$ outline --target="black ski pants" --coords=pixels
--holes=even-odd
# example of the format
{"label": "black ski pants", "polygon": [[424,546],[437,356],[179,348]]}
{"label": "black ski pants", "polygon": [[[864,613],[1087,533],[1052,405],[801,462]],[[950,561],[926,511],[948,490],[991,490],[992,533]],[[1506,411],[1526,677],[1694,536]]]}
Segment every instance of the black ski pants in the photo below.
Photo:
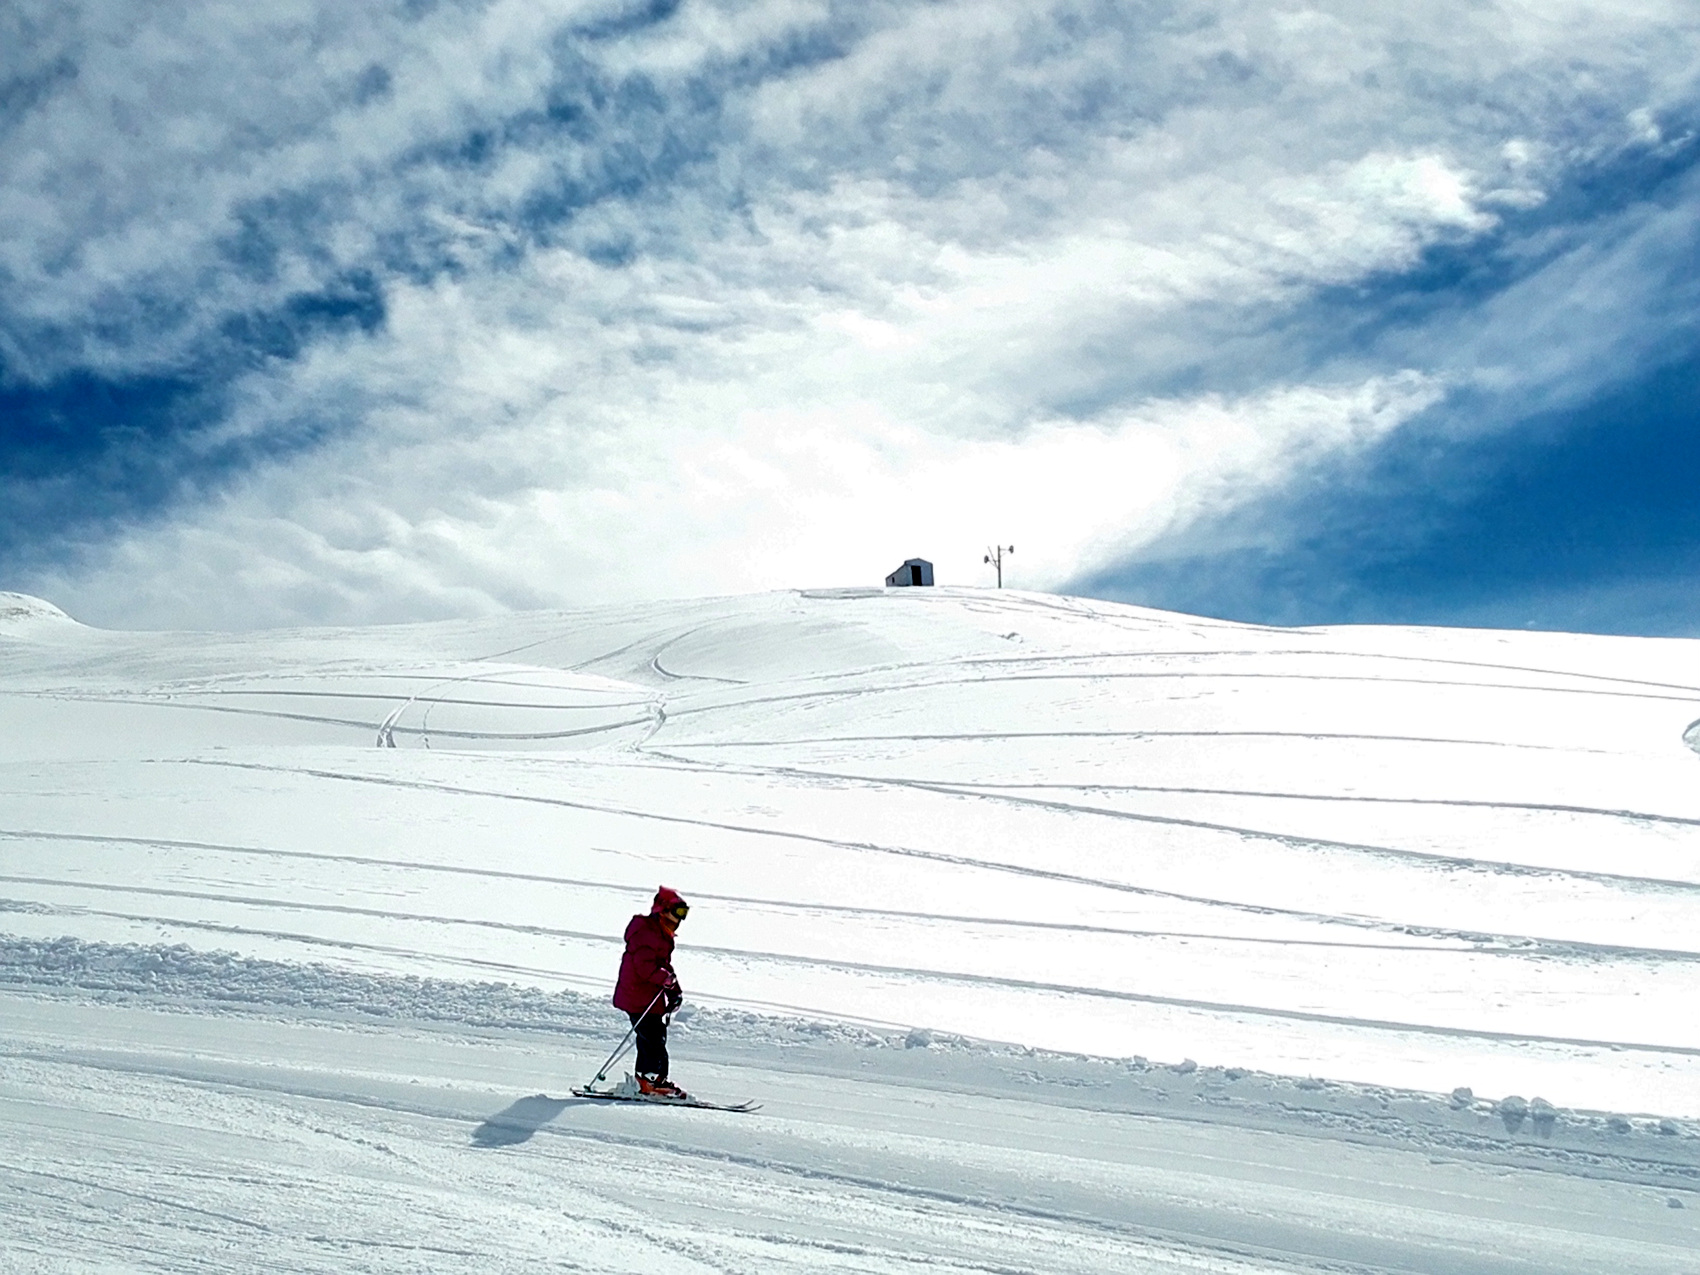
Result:
{"label": "black ski pants", "polygon": [[657,1079],[666,1079],[668,1075],[669,1061],[666,1044],[667,1022],[663,1015],[652,1012],[645,1015],[629,1013],[635,1029],[637,1054],[636,1069],[640,1075],[647,1075]]}

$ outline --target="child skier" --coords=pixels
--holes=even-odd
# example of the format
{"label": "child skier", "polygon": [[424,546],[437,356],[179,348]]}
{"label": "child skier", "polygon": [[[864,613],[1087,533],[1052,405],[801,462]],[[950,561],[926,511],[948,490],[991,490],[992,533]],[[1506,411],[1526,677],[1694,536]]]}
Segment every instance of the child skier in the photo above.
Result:
{"label": "child skier", "polygon": [[634,915],[625,930],[625,947],[612,1004],[629,1014],[636,1036],[638,1081],[642,1094],[676,1098],[688,1096],[668,1079],[669,1062],[666,1045],[668,1016],[681,1005],[683,992],[671,966],[675,932],[690,910],[686,902],[677,892],[663,885],[657,891],[649,913]]}

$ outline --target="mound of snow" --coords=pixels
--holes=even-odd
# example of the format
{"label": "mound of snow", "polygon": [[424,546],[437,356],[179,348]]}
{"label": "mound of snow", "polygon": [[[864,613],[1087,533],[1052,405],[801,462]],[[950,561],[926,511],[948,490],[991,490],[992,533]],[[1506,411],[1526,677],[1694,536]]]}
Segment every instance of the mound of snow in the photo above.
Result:
{"label": "mound of snow", "polygon": [[53,603],[33,596],[14,592],[0,592],[0,636],[13,637],[34,636],[44,630],[69,626],[82,627]]}

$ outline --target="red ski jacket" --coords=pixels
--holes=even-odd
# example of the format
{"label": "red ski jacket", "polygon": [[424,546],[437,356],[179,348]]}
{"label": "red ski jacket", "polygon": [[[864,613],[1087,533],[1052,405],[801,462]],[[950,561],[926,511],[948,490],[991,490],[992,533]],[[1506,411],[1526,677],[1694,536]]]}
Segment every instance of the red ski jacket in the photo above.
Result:
{"label": "red ski jacket", "polygon": [[[657,914],[634,915],[625,931],[625,949],[612,1001],[616,1007],[628,1013],[643,1013],[668,983],[675,981],[671,965],[675,939]],[[658,1014],[666,1009],[664,998],[654,1011]]]}

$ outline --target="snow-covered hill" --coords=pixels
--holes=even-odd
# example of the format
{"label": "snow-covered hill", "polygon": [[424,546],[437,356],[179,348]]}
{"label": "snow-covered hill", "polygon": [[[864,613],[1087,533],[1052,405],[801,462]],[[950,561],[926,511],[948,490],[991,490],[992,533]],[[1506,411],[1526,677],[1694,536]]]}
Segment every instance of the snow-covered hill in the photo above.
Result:
{"label": "snow-covered hill", "polygon": [[[890,1269],[952,1255],[963,1269],[1116,1269],[1101,1245],[1140,1247],[1142,1269],[1274,1269],[1314,1260],[1407,1270],[1663,1270],[1694,1241],[1700,1096],[1700,642],[1429,629],[1274,630],[1008,590],[819,590],[381,629],[225,635],[101,633],[16,594],[0,596],[0,1110],[0,1151],[30,1203],[0,1207],[21,1270],[64,1250],[85,1266],[257,1269],[220,1253],[289,1198],[277,1269],[531,1269],[549,1255],[583,1269],[645,1269],[644,1200],[666,1246],[711,1269]],[[605,1001],[625,920],[664,881],[694,901],[677,962],[695,1011],[675,1034],[686,1083],[768,1099],[760,1116],[583,1109],[559,1099],[624,1027]],[[1553,1249],[1527,1267],[1504,1231],[1532,1208]],[[587,1211],[557,1250],[550,1193]],[[484,1193],[514,1212],[493,1232],[466,1211]],[[386,1190],[413,1205],[400,1240],[357,1239],[395,1225]],[[672,1164],[686,1185],[643,1186],[646,1157]],[[302,1203],[321,1169],[336,1180],[336,1199]],[[140,1215],[153,1239],[125,1249]]]}

